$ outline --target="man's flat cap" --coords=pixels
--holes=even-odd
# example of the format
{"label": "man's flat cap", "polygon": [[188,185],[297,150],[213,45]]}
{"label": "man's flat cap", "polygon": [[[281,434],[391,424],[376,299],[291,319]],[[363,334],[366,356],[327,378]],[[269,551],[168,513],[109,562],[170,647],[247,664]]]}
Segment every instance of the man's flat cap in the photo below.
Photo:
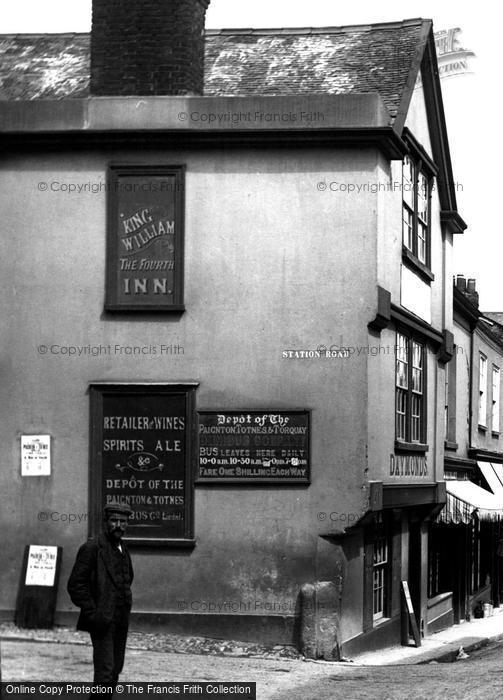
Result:
{"label": "man's flat cap", "polygon": [[104,508],[104,512],[107,517],[112,513],[115,513],[125,515],[129,517],[133,514],[133,510],[128,504],[122,503],[116,500],[114,500],[107,504]]}

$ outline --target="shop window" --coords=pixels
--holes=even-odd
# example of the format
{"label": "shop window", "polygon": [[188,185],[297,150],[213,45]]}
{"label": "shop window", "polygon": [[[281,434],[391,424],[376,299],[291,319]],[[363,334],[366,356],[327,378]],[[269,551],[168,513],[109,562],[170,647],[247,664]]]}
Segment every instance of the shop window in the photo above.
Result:
{"label": "shop window", "polygon": [[479,361],[479,406],[478,423],[480,427],[487,428],[487,358],[480,352]]}
{"label": "shop window", "polygon": [[446,526],[433,524],[430,528],[428,538],[428,598],[432,598],[449,590],[451,585],[452,537],[452,533]]}
{"label": "shop window", "polygon": [[372,531],[372,620],[377,621],[383,618],[389,617],[390,603],[390,597],[391,545],[388,527],[382,513],[375,516]]}
{"label": "shop window", "polygon": [[403,194],[402,211],[403,244],[407,251],[423,265],[429,267],[430,263],[430,204],[433,178],[424,170],[420,159],[414,159],[410,156],[406,156],[403,162],[402,173],[402,190]]}
{"label": "shop window", "polygon": [[403,333],[398,332],[396,346],[396,439],[403,442],[416,443],[425,443],[425,349],[423,344]]}
{"label": "shop window", "polygon": [[384,535],[374,539],[373,562],[373,619],[377,620],[386,616],[386,611],[388,591],[387,578],[388,580],[389,554],[389,547],[387,539]]}
{"label": "shop window", "polygon": [[493,432],[499,432],[500,428],[500,418],[499,420],[500,412],[500,369],[493,365],[492,372],[492,421],[491,428]]}

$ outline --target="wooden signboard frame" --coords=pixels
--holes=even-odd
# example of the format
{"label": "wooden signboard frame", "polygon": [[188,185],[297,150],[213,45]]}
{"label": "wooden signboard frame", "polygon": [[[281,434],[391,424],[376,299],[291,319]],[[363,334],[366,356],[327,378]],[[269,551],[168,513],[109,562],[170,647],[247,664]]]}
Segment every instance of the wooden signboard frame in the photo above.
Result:
{"label": "wooden signboard frame", "polygon": [[113,164],[109,166],[108,187],[107,254],[106,273],[106,293],[105,310],[115,312],[184,312],[184,255],[185,165]]}
{"label": "wooden signboard frame", "polygon": [[408,585],[408,581],[404,580],[401,581],[401,585],[404,603],[403,610],[405,613],[405,619],[407,624],[403,626],[407,629],[406,639],[402,639],[402,645],[408,645],[408,640],[409,636],[408,625],[409,621],[412,629],[413,636],[416,648],[421,646],[421,638],[415,615],[412,601]]}
{"label": "wooden signboard frame", "polygon": [[[310,485],[310,438],[311,412],[307,409],[268,409],[198,410],[198,461],[197,484],[233,484]],[[288,433],[290,429],[297,432]],[[203,432],[206,427],[208,434]]]}
{"label": "wooden signboard frame", "polygon": [[91,431],[90,436],[89,535],[96,536],[103,527],[103,509],[107,502],[118,500],[129,504],[134,512],[124,539],[129,545],[188,547],[194,547],[194,468],[196,436],[195,431],[195,394],[198,382],[172,383],[120,383],[96,382],[90,386]]}

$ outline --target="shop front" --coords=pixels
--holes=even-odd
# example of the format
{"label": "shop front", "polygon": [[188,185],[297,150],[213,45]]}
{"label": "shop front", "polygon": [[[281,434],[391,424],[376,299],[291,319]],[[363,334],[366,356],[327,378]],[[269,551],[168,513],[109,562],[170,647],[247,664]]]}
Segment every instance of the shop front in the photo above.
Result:
{"label": "shop front", "polygon": [[[482,488],[468,479],[465,474],[464,478],[446,480],[446,505],[432,526],[430,545],[429,580],[429,594],[440,599],[452,593],[453,622],[457,623],[482,615],[484,603],[499,607],[501,599],[501,586],[500,563],[497,554],[498,542],[502,535],[501,522],[503,518],[503,499],[493,492]],[[431,626],[439,629],[448,625],[437,616],[431,620]]]}

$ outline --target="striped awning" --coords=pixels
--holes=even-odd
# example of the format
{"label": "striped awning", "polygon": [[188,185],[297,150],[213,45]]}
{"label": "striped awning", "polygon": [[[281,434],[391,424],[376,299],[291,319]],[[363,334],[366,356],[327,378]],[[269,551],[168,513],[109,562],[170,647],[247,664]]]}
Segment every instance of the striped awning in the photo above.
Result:
{"label": "striped awning", "polygon": [[503,499],[469,481],[446,481],[446,505],[437,518],[438,522],[449,524],[469,524],[475,516],[478,520],[495,521],[503,520]]}
{"label": "striped awning", "polygon": [[487,462],[479,462],[476,463],[487,482],[491,490],[500,500],[503,504],[503,464]]}

